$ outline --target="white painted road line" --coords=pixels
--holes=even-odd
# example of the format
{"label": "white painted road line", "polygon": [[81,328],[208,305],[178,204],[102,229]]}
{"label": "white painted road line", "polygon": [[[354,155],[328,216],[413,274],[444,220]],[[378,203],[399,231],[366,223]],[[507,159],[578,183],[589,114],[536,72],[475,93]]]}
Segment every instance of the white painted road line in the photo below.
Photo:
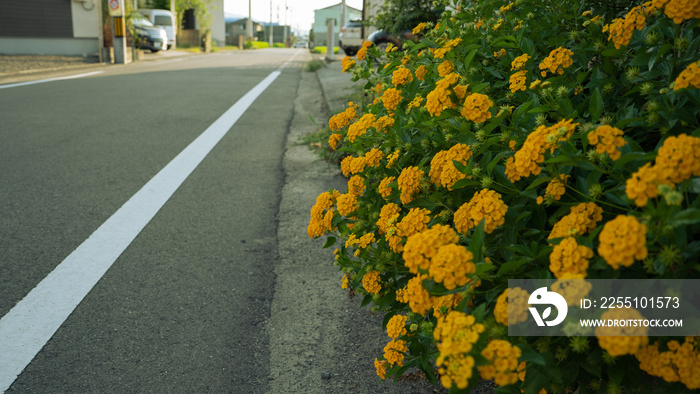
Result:
{"label": "white painted road line", "polygon": [[282,72],[278,69],[270,74],[230,108],[145,185],[60,264],[23,299],[0,320],[0,392],[7,390],[17,377],[43,347],[98,281],[193,171],[256,99]]}
{"label": "white painted road line", "polygon": [[41,80],[31,81],[19,83],[4,85],[0,85],[0,89],[11,88],[16,87],[36,84],[49,82],[63,80],[75,79],[98,74],[104,73],[104,71],[96,71],[92,72],[63,77],[59,77]]}

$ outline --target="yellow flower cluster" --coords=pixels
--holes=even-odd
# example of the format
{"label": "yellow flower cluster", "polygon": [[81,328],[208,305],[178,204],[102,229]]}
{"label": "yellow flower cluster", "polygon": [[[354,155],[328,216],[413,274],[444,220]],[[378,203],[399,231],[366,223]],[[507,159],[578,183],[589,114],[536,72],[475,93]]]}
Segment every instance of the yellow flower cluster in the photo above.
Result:
{"label": "yellow flower cluster", "polygon": [[426,97],[426,103],[425,107],[432,116],[439,116],[443,110],[450,108],[455,108],[456,104],[450,99],[450,87],[459,81],[459,75],[455,73],[451,73],[446,76],[437,82],[435,89],[428,93]]}
{"label": "yellow flower cluster", "polygon": [[393,190],[389,185],[393,182],[394,182],[396,178],[392,176],[390,177],[383,178],[378,187],[378,191],[382,197],[387,198],[390,196]]}
{"label": "yellow flower cluster", "polygon": [[377,119],[377,120],[374,125],[373,125],[378,132],[382,131],[387,134],[389,128],[393,126],[395,122],[394,118],[388,115],[384,115]]}
{"label": "yellow flower cluster", "polygon": [[436,154],[431,161],[431,168],[429,173],[429,177],[432,183],[450,189],[457,181],[466,177],[466,175],[460,172],[455,166],[453,160],[465,165],[467,161],[472,155],[470,146],[465,144],[456,144],[448,150],[441,151]]}
{"label": "yellow flower cluster", "polygon": [[580,305],[580,300],[588,295],[592,289],[592,285],[590,282],[583,280],[585,278],[585,274],[563,274],[556,282],[552,284],[552,291],[558,293],[564,297],[568,306],[573,306]]}
{"label": "yellow flower cluster", "polygon": [[337,148],[337,145],[340,140],[342,140],[343,136],[341,134],[335,133],[331,135],[330,134],[328,141],[330,147],[334,150],[338,149]]}
{"label": "yellow flower cluster", "polygon": [[574,132],[579,123],[573,123],[572,120],[565,119],[549,127],[542,125],[538,127],[535,131],[528,135],[521,149],[516,152],[514,156],[507,160],[505,173],[510,181],[514,182],[532,175],[539,175],[541,172],[540,164],[544,162],[544,153],[549,149],[551,154],[558,147],[558,143],[569,139]]}
{"label": "yellow flower cluster", "polygon": [[700,138],[689,136],[684,134],[667,138],[658,151],[655,166],[648,162],[636,172],[627,180],[625,189],[627,197],[635,201],[636,205],[642,207],[646,205],[649,199],[657,197],[659,193],[658,186],[663,185],[673,186],[694,176],[700,176]]}
{"label": "yellow flower cluster", "polygon": [[513,71],[517,70],[521,70],[525,65],[531,58],[531,56],[527,54],[523,54],[515,58],[511,63],[511,70]]}
{"label": "yellow flower cluster", "polygon": [[454,71],[454,67],[450,61],[448,60],[443,61],[438,67],[438,73],[440,77],[444,77],[448,75]]}
{"label": "yellow flower cluster", "polygon": [[384,347],[384,358],[388,361],[391,366],[396,365],[403,366],[403,361],[405,356],[405,352],[409,349],[408,348],[406,341],[393,339]]}
{"label": "yellow flower cluster", "polygon": [[460,389],[465,389],[472,375],[475,362],[474,358],[469,355],[478,339],[480,334],[485,331],[484,325],[476,322],[475,317],[456,311],[452,311],[439,319],[433,335],[438,344],[439,355],[435,363],[439,367],[440,381],[445,388],[451,388],[453,383]]}
{"label": "yellow flower cluster", "polygon": [[439,59],[443,59],[447,52],[448,52],[453,48],[460,44],[463,40],[460,38],[454,38],[456,39],[449,40],[443,47],[436,49],[432,51],[433,53],[434,58]]}
{"label": "yellow flower cluster", "polygon": [[353,175],[348,181],[348,192],[357,196],[363,195],[366,188],[364,182],[364,178],[358,175]]}
{"label": "yellow flower cluster", "polygon": [[388,365],[388,361],[384,360],[379,361],[376,357],[374,363],[377,375],[383,380],[385,379],[386,373],[386,369]]}
{"label": "yellow flower cluster", "polygon": [[[496,321],[506,326],[526,321],[528,317],[528,305],[529,293],[519,287],[517,287],[510,289],[505,289],[503,293],[498,297],[493,313]],[[510,303],[511,307],[511,313],[510,315],[514,320],[509,319],[508,307]]]}
{"label": "yellow flower cluster", "polygon": [[357,105],[353,104],[353,102],[349,102],[346,110],[335,115],[329,119],[329,126],[332,131],[337,131],[349,125],[352,120],[356,117],[357,111]]}
{"label": "yellow flower cluster", "polygon": [[489,110],[494,104],[492,100],[486,95],[478,93],[472,93],[466,97],[461,113],[465,118],[474,122],[475,123],[481,123],[491,118],[491,114]]}
{"label": "yellow flower cluster", "polygon": [[540,205],[544,202],[545,199],[550,198],[555,201],[560,200],[565,193],[566,189],[566,184],[571,175],[560,174],[560,176],[551,180],[548,184],[546,188],[544,197],[541,196],[537,198],[537,204]]}
{"label": "yellow flower cluster", "polygon": [[546,76],[546,70],[548,70],[552,73],[562,75],[565,69],[573,65],[573,61],[571,57],[574,53],[570,50],[562,47],[560,47],[551,51],[548,57],[545,58],[539,66],[539,69],[543,70],[541,73],[542,77]]}
{"label": "yellow flower cluster", "polygon": [[684,88],[691,87],[700,88],[700,67],[696,61],[684,69],[675,80],[674,90],[678,90]]}
{"label": "yellow flower cluster", "polygon": [[512,2],[508,4],[500,7],[500,9],[501,13],[505,13],[511,10],[512,10],[514,3],[513,4]]}
{"label": "yellow flower cluster", "polygon": [[380,284],[381,280],[379,276],[380,272],[375,270],[365,274],[362,279],[363,286],[368,293],[378,294],[381,289],[381,285]]}
{"label": "yellow flower cluster", "polygon": [[402,204],[407,204],[411,202],[419,191],[422,178],[423,178],[424,172],[416,167],[410,166],[411,167],[404,168],[398,178],[398,187],[401,193],[400,197]]}
{"label": "yellow flower cluster", "polygon": [[407,111],[414,108],[418,108],[421,106],[424,99],[422,96],[418,95],[407,105]]}
{"label": "yellow flower cluster", "polygon": [[349,56],[345,56],[342,60],[341,62],[342,68],[342,73],[344,73],[349,70],[352,66],[356,64],[355,60],[351,59]]}
{"label": "yellow flower cluster", "polygon": [[563,238],[571,236],[583,235],[591,231],[597,226],[597,222],[601,221],[603,210],[594,203],[583,203],[571,208],[570,213],[560,219],[553,227],[548,239]]}
{"label": "yellow flower cluster", "polygon": [[433,307],[432,298],[422,285],[423,280],[428,279],[428,275],[417,275],[408,281],[405,292],[403,296],[408,302],[409,308],[415,313],[422,315],[426,315],[430,310]]}
{"label": "yellow flower cluster", "polygon": [[609,33],[608,41],[612,40],[617,50],[622,46],[627,46],[632,38],[632,35],[635,29],[642,30],[646,25],[646,18],[655,12],[656,9],[651,1],[640,6],[636,6],[629,11],[624,18],[618,18],[613,20],[611,24],[604,26],[603,31]]}
{"label": "yellow flower cluster", "polygon": [[579,245],[574,237],[569,237],[562,240],[559,244],[554,247],[552,252],[549,257],[550,261],[549,268],[556,278],[561,279],[566,274],[580,274],[585,278],[590,259],[593,257],[593,251],[585,245]]}
{"label": "yellow flower cluster", "polygon": [[385,167],[389,168],[393,166],[397,161],[399,157],[401,151],[397,150],[387,156],[387,166]]}
{"label": "yellow flower cluster", "polygon": [[425,65],[421,65],[416,69],[415,74],[417,79],[421,81],[423,81],[428,71],[427,67]]}
{"label": "yellow flower cluster", "polygon": [[612,161],[620,158],[621,154],[618,148],[620,148],[628,143],[622,138],[624,134],[622,130],[608,125],[602,125],[597,127],[594,131],[590,132],[587,137],[590,144],[596,147],[596,152],[601,154],[603,153],[607,153]]}
{"label": "yellow flower cluster", "polygon": [[522,70],[516,72],[510,76],[509,81],[509,86],[512,93],[514,93],[520,90],[524,91],[527,90],[526,84],[526,80],[527,70]]}
{"label": "yellow flower cluster", "polygon": [[[404,247],[402,243],[403,239],[407,238],[415,234],[427,229],[427,225],[430,221],[429,210],[422,208],[412,208],[406,216],[398,223],[394,226],[389,228],[386,233],[386,239],[390,247],[394,252],[398,253],[402,252]],[[395,222],[398,217],[398,213],[390,222]]]}
{"label": "yellow flower cluster", "polygon": [[364,135],[370,127],[374,125],[376,119],[376,115],[372,114],[365,114],[357,121],[349,126],[347,136],[348,140],[353,143],[357,137]]}
{"label": "yellow flower cluster", "polygon": [[337,200],[337,209],[339,213],[343,216],[349,217],[351,213],[353,213],[358,207],[358,200],[356,195],[350,193],[346,193],[339,196]]}
{"label": "yellow flower cluster", "polygon": [[413,80],[413,76],[411,72],[408,68],[403,67],[399,67],[393,72],[392,77],[392,83],[396,86],[403,85],[412,81]]}
{"label": "yellow flower cluster", "polygon": [[387,234],[388,230],[393,227],[400,214],[400,208],[397,204],[393,203],[388,203],[381,208],[379,220],[376,223],[378,227],[380,234]]}
{"label": "yellow flower cluster", "polygon": [[418,34],[422,32],[427,26],[427,23],[423,22],[422,22],[412,29],[412,33],[414,34]]}
{"label": "yellow flower cluster", "polygon": [[483,379],[493,379],[497,386],[504,386],[518,382],[518,360],[523,352],[516,346],[505,340],[493,339],[489,343],[481,353],[490,363],[478,368]]}
{"label": "yellow flower cluster", "polygon": [[[629,354],[634,354],[649,343],[647,335],[648,328],[640,324],[636,327],[629,325],[623,327],[615,326],[596,327],[595,332],[600,347],[608,352],[608,354],[614,357]],[[601,315],[600,319],[605,320],[626,320],[631,319],[633,320],[644,319],[640,312],[633,308],[616,308],[614,309],[609,309]]]}
{"label": "yellow flower cluster", "polygon": [[465,285],[471,281],[466,275],[475,273],[476,267],[473,262],[473,254],[463,246],[455,244],[451,244],[440,247],[431,260],[429,271],[430,276],[438,283],[443,283],[446,289],[452,290],[459,286]]}
{"label": "yellow flower cluster", "polygon": [[668,350],[663,352],[659,352],[659,343],[655,342],[653,345],[649,345],[636,352],[635,356],[640,363],[640,368],[651,375],[660,377],[669,382],[682,382],[689,390],[695,390],[700,389],[700,354],[698,347],[697,339],[690,337],[686,337],[682,346],[677,340],[672,340],[667,343]]}
{"label": "yellow flower cluster", "polygon": [[[507,51],[503,48],[498,51],[494,52],[493,55],[495,58],[499,58],[505,56],[507,52],[505,52]],[[493,29],[496,30],[496,28]]]}
{"label": "yellow flower cluster", "polygon": [[315,238],[322,235],[327,231],[331,231],[333,229],[323,220],[329,213],[332,219],[333,211],[333,207],[340,194],[336,189],[331,192],[326,192],[321,194],[317,197],[315,205],[311,208],[310,215],[310,222],[307,228],[307,233],[310,238]]}
{"label": "yellow flower cluster", "polygon": [[395,88],[388,88],[384,93],[382,97],[382,101],[385,108],[390,111],[396,109],[401,99],[401,91]]}
{"label": "yellow flower cluster", "polygon": [[632,216],[618,215],[616,218],[606,223],[599,235],[599,246],[597,250],[599,255],[605,259],[605,261],[615,269],[619,269],[620,264],[627,267],[632,265],[635,260],[644,260],[647,256],[646,237],[647,227]]}
{"label": "yellow flower cluster", "polygon": [[348,176],[351,174],[355,174],[363,172],[367,163],[367,158],[364,156],[358,157],[346,156],[341,162],[341,171],[343,175]]}
{"label": "yellow flower cluster", "polygon": [[407,335],[407,331],[405,327],[407,319],[407,316],[401,315],[393,315],[387,323],[386,330],[387,328],[387,333],[391,338],[396,339],[403,335]]}
{"label": "yellow flower cluster", "polygon": [[455,244],[459,241],[459,237],[450,226],[437,224],[431,228],[409,236],[404,247],[403,254],[404,263],[411,273],[419,273],[419,271],[427,272],[431,266],[431,260],[438,252],[441,247],[451,244]]}
{"label": "yellow flower cluster", "polygon": [[660,9],[661,7],[665,6],[664,13],[677,24],[680,24],[684,21],[693,18],[700,19],[700,1],[696,0],[653,0],[652,2],[656,8]]}
{"label": "yellow flower cluster", "polygon": [[505,222],[505,217],[508,207],[503,201],[500,194],[492,190],[487,189],[483,189],[474,195],[469,202],[462,205],[454,214],[454,221],[456,230],[465,235],[470,229],[475,227],[484,219],[485,223],[484,231],[489,234]]}
{"label": "yellow flower cluster", "polygon": [[374,44],[370,41],[364,41],[362,46],[361,48],[356,54],[357,59],[361,61],[365,59],[366,55],[367,49],[373,45]]}

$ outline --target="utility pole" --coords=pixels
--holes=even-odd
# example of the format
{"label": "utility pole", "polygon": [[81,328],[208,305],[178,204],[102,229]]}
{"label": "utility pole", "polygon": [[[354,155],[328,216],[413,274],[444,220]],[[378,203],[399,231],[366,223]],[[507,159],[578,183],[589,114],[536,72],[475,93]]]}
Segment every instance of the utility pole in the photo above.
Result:
{"label": "utility pole", "polygon": [[247,24],[247,36],[249,41],[252,41],[253,32],[252,21],[252,13],[251,0],[249,0],[249,14]]}
{"label": "utility pole", "polygon": [[284,35],[284,42],[286,48],[287,46],[288,41],[287,18],[288,8],[287,1],[285,0],[285,12]]}
{"label": "utility pole", "polygon": [[341,29],[345,26],[346,22],[346,1],[344,0],[341,1],[340,18],[339,25]]}
{"label": "utility pole", "polygon": [[269,31],[269,44],[271,48],[273,45],[273,35],[274,33],[272,21],[273,11],[272,4],[272,0],[270,0],[270,15],[269,24],[270,22]]}

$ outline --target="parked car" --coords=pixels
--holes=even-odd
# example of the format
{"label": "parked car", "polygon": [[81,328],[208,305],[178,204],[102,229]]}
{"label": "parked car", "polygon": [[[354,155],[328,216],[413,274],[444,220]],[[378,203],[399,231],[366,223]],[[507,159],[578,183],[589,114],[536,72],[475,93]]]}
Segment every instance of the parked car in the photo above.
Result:
{"label": "parked car", "polygon": [[339,45],[348,56],[352,56],[356,54],[359,49],[361,48],[364,41],[361,34],[362,30],[362,20],[354,20],[341,27],[339,37]]}
{"label": "parked car", "polygon": [[165,30],[167,37],[167,49],[173,49],[176,45],[176,27],[175,16],[170,11],[161,9],[139,9],[138,11],[149,19],[153,24],[162,28]]}
{"label": "parked car", "polygon": [[293,45],[295,49],[296,48],[306,48],[308,47],[308,43],[305,41],[298,41]]}
{"label": "parked car", "polygon": [[164,29],[155,25],[143,15],[139,14],[135,14],[132,18],[132,22],[134,27],[136,44],[138,48],[151,50],[151,52],[156,52],[167,49],[167,35]]}

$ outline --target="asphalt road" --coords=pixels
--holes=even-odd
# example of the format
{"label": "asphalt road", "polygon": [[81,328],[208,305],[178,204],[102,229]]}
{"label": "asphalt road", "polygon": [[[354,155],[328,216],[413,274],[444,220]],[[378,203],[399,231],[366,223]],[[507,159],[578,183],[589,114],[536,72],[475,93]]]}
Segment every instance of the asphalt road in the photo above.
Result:
{"label": "asphalt road", "polygon": [[282,158],[301,67],[309,58],[303,51],[290,49],[215,54],[104,68],[101,74],[0,90],[0,316],[4,316],[43,279],[179,153],[253,87],[299,52],[197,167],[122,254],[14,382],[7,392],[268,392],[269,338],[262,328],[269,314],[275,278],[273,268],[277,255],[276,218],[284,176]]}

